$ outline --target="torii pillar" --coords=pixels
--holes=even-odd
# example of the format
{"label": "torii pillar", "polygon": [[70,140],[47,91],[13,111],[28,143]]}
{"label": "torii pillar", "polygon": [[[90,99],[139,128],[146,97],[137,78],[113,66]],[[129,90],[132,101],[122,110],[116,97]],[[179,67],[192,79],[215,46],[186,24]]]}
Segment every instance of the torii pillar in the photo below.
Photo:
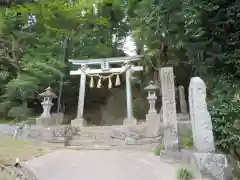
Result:
{"label": "torii pillar", "polygon": [[[84,108],[85,92],[86,86],[86,75],[87,74],[84,73],[80,74],[79,93],[78,99],[77,116],[74,120],[71,121],[71,125],[74,126],[83,126],[84,124],[84,120],[83,116]],[[86,66],[82,66],[81,69],[84,70],[86,69]]]}

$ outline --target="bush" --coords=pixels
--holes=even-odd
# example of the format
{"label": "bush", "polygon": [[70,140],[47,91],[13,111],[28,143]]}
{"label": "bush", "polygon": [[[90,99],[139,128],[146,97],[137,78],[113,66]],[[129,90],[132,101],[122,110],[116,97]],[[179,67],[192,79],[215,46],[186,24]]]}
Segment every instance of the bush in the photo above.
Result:
{"label": "bush", "polygon": [[188,148],[193,147],[193,139],[192,135],[183,135],[185,136],[181,136],[180,141],[180,145],[184,148]]}
{"label": "bush", "polygon": [[239,84],[233,82],[225,79],[220,79],[216,84],[212,92],[212,100],[208,103],[213,123],[213,129],[215,138],[215,142],[218,148],[224,152],[232,154],[239,162],[240,158],[240,127],[235,124],[240,118],[240,99]]}
{"label": "bush", "polygon": [[177,172],[177,179],[180,180],[190,180],[194,178],[194,177],[191,171],[186,168],[180,168]]}
{"label": "bush", "polygon": [[7,116],[9,109],[11,109],[11,107],[15,104],[13,102],[6,100],[2,102],[0,102],[0,116],[5,117]]}
{"label": "bush", "polygon": [[165,148],[164,149],[164,145],[159,145],[159,146],[153,149],[153,152],[156,156],[160,156],[161,154],[161,152],[163,152]]}
{"label": "bush", "polygon": [[146,99],[146,98],[139,97],[133,100],[133,114],[136,119],[141,120],[146,118],[146,114],[148,113],[148,103]]}
{"label": "bush", "polygon": [[32,109],[23,107],[24,106],[14,106],[16,107],[12,107],[8,112],[8,116],[17,120],[17,121],[26,120],[28,117],[29,116],[32,114]]}

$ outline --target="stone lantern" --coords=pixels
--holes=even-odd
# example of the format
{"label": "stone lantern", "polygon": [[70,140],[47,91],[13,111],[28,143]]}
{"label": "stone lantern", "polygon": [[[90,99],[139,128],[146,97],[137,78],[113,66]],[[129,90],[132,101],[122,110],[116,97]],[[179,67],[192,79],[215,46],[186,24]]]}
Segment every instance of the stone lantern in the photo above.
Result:
{"label": "stone lantern", "polygon": [[149,114],[157,114],[157,112],[155,108],[155,104],[157,99],[156,92],[159,88],[158,86],[154,85],[154,82],[152,81],[151,80],[148,86],[143,89],[147,91],[148,91],[148,97],[147,97],[150,107],[148,113]]}
{"label": "stone lantern", "polygon": [[150,107],[148,113],[147,115],[146,113],[146,121],[147,127],[146,132],[149,137],[152,136],[159,136],[159,130],[161,127],[162,126],[160,120],[160,116],[157,112],[155,107],[156,99],[157,101],[156,91],[160,89],[159,88],[157,85],[155,85],[153,81],[150,81],[149,85],[143,89],[147,91],[148,91],[148,95],[147,99],[149,103]]}
{"label": "stone lantern", "polygon": [[43,108],[43,112],[39,118],[37,118],[37,120],[36,124],[41,125],[48,125],[52,124],[51,119],[52,121],[51,110],[52,105],[53,107],[52,99],[57,98],[56,94],[52,92],[52,90],[50,86],[42,93],[38,95],[43,98],[43,102],[41,103]]}

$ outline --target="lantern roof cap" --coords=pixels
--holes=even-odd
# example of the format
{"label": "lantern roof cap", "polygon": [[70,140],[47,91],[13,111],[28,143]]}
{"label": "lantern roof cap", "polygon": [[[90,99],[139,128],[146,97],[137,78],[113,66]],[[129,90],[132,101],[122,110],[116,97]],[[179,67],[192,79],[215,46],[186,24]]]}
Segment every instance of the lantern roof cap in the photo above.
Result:
{"label": "lantern roof cap", "polygon": [[159,87],[154,83],[155,82],[151,80],[149,83],[149,85],[144,88],[144,90],[149,91],[155,91],[159,89]]}
{"label": "lantern roof cap", "polygon": [[44,92],[38,95],[41,97],[46,97],[57,98],[56,94],[53,92],[52,93],[52,89],[49,85],[48,88],[45,89],[45,92]]}

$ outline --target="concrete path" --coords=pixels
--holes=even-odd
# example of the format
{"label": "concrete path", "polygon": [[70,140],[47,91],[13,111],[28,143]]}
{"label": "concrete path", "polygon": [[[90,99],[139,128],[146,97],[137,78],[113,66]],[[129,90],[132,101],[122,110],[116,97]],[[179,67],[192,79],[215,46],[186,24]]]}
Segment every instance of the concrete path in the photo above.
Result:
{"label": "concrete path", "polygon": [[177,165],[161,162],[158,156],[155,156],[150,153],[134,151],[85,151],[65,150],[61,150],[56,152],[45,155],[28,161],[24,163],[24,166],[28,168],[39,180],[135,180],[176,180],[176,172],[178,168]]}

